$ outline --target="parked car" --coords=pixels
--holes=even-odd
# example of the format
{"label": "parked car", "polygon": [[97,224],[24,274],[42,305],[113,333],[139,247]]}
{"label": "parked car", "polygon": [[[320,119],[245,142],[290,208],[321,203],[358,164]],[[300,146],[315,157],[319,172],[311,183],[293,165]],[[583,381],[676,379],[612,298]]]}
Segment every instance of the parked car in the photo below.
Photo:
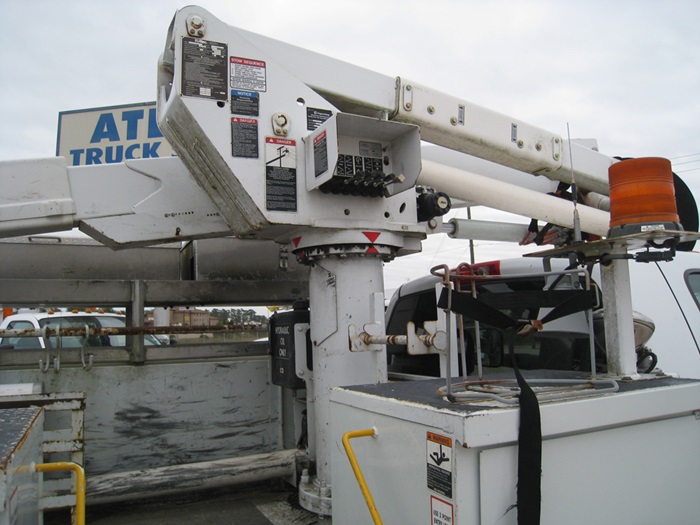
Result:
{"label": "parked car", "polygon": [[[700,378],[700,253],[678,252],[672,262],[629,263],[633,308],[635,312],[635,335],[638,351],[638,367],[642,373],[657,365],[666,372],[678,373],[683,377]],[[515,356],[520,369],[590,370],[590,339],[571,315],[558,321],[556,329],[552,326],[523,338],[516,339]],[[514,318],[541,319],[544,311],[537,301],[541,291],[551,285],[551,281],[534,274],[542,272],[542,260],[534,258],[520,258],[476,264],[474,272],[505,276],[526,275],[523,278],[479,285],[477,290],[483,299],[489,293],[503,313]],[[386,311],[387,334],[406,334],[406,322],[413,322],[419,332],[425,321],[437,320],[438,312],[435,287],[441,281],[438,277],[426,276],[402,285],[393,295]],[[405,345],[387,345],[388,369],[390,373],[435,376],[445,375],[445,359],[438,355],[408,355]],[[481,356],[486,373],[511,365],[508,353],[508,342],[501,330],[483,323],[480,327]],[[595,349],[597,369],[605,371],[604,304],[599,304],[594,315]],[[468,373],[473,370],[475,359],[475,332],[473,322],[465,320],[465,338]],[[453,374],[462,373],[460,360],[453,356]],[[553,270],[564,270],[566,261],[552,260]],[[529,304],[526,299],[529,294],[533,299]]]}
{"label": "parked car", "polygon": [[[0,324],[0,329],[41,329],[46,326],[51,329],[73,327],[82,328],[86,326],[93,328],[109,328],[122,327],[126,325],[125,316],[111,313],[83,312],[71,312],[31,311],[8,316]],[[3,348],[28,349],[26,348],[42,349],[46,347],[42,337],[6,337],[0,339],[0,344]],[[126,343],[126,335],[102,335],[89,337],[85,346],[94,347],[106,346],[117,347],[123,347]],[[81,348],[84,344],[85,336],[61,336],[60,346],[64,348]],[[158,345],[162,344],[153,335],[147,334],[144,337],[144,345]],[[57,347],[59,342],[57,336],[51,336],[50,341],[52,347]]]}

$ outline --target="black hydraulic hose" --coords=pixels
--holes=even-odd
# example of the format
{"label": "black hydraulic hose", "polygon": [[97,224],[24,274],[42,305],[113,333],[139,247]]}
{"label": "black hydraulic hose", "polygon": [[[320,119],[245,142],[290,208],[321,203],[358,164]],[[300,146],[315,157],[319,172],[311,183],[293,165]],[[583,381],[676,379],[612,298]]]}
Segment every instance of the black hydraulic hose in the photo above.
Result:
{"label": "black hydraulic hose", "polygon": [[652,372],[657,365],[658,359],[655,353],[645,348],[640,354],[637,360],[637,368],[641,365],[646,358],[650,357],[652,361],[650,365],[645,369],[643,373],[648,374]]}

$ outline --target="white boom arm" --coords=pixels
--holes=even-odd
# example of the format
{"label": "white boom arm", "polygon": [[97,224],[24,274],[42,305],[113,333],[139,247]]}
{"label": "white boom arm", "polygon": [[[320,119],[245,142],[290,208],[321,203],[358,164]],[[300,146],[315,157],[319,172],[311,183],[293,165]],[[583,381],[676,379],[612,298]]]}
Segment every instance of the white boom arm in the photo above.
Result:
{"label": "white boom arm", "polygon": [[[571,183],[572,164],[569,152],[569,141],[556,134],[411,81],[404,78],[385,75],[241,29],[235,29],[239,34],[266,54],[272,56],[296,77],[329,100],[341,111],[385,118],[420,125],[422,140],[484,159],[534,175],[544,175],[554,180]],[[577,185],[581,190],[608,194],[608,167],[617,161],[574,140],[571,144],[571,156],[574,160],[573,169]]]}
{"label": "white boom arm", "polygon": [[[465,154],[452,158],[451,167],[467,171],[437,169],[436,165],[425,163],[419,182],[474,204],[481,204],[566,226],[571,220],[570,206],[554,197],[544,195],[556,185],[532,174],[545,175],[552,180],[570,182],[572,169],[569,149],[573,156],[577,185],[581,190],[607,194],[607,169],[615,160],[575,142],[569,146],[560,136],[406,80],[377,73],[269,38],[227,26],[247,48],[269,59],[266,71],[272,71],[272,62],[283,65],[284,74],[302,82],[323,97],[317,102],[307,93],[305,102],[332,112],[336,110],[419,125],[421,139]],[[121,165],[79,168],[67,167],[62,159],[0,163],[0,181],[4,189],[0,198],[0,237],[61,230],[77,226],[112,247],[162,242],[177,239],[217,236],[240,230],[227,212],[230,205],[210,188],[207,198],[202,191],[208,184],[200,177],[191,178],[192,162],[186,168],[177,160],[130,161]],[[606,231],[607,214],[580,206],[584,230],[600,234]],[[242,203],[254,230],[265,222],[250,203]],[[495,163],[488,174],[472,168],[476,156]],[[474,191],[476,178],[468,173],[486,175],[479,193]],[[169,82],[167,67],[161,63],[160,87]],[[214,17],[200,8],[190,7],[182,10],[196,12],[212,21]],[[174,49],[166,48],[163,61],[172,63]],[[500,180],[489,190],[489,179]],[[381,211],[398,216],[394,208]],[[445,171],[451,174],[449,183],[444,176]],[[241,193],[231,187],[231,196]],[[211,186],[222,189],[215,181]],[[369,217],[366,209],[360,215]]]}
{"label": "white boom arm", "polygon": [[86,166],[67,166],[64,157],[21,161],[0,162],[0,185],[3,189],[0,199],[0,237],[6,237],[67,230],[77,227],[92,237],[113,248],[132,247],[181,240],[230,235],[230,231],[209,199],[203,193],[181,161],[175,157],[133,160],[124,163]]}

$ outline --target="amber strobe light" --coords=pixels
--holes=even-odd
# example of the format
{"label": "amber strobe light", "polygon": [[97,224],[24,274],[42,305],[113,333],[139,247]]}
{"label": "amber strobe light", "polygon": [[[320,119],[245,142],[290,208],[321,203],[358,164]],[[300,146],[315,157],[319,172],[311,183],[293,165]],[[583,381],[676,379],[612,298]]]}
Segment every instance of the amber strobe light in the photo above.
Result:
{"label": "amber strobe light", "polygon": [[657,230],[682,230],[677,212],[673,176],[670,160],[663,158],[639,158],[620,161],[609,168],[610,202],[610,237],[628,234]]}

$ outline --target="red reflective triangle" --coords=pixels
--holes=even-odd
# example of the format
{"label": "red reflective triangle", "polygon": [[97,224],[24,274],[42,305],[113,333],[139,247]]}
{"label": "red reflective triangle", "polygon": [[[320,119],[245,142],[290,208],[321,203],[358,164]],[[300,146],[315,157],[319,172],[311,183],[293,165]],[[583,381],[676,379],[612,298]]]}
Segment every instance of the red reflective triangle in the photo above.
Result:
{"label": "red reflective triangle", "polygon": [[363,234],[368,238],[371,243],[374,243],[379,236],[380,236],[381,232],[374,232],[364,231]]}
{"label": "red reflective triangle", "polygon": [[374,246],[370,246],[366,251],[366,253],[379,253],[376,247]]}
{"label": "red reflective triangle", "polygon": [[298,247],[298,246],[300,242],[302,237],[300,235],[299,237],[293,238],[292,241],[294,245],[295,248]]}

